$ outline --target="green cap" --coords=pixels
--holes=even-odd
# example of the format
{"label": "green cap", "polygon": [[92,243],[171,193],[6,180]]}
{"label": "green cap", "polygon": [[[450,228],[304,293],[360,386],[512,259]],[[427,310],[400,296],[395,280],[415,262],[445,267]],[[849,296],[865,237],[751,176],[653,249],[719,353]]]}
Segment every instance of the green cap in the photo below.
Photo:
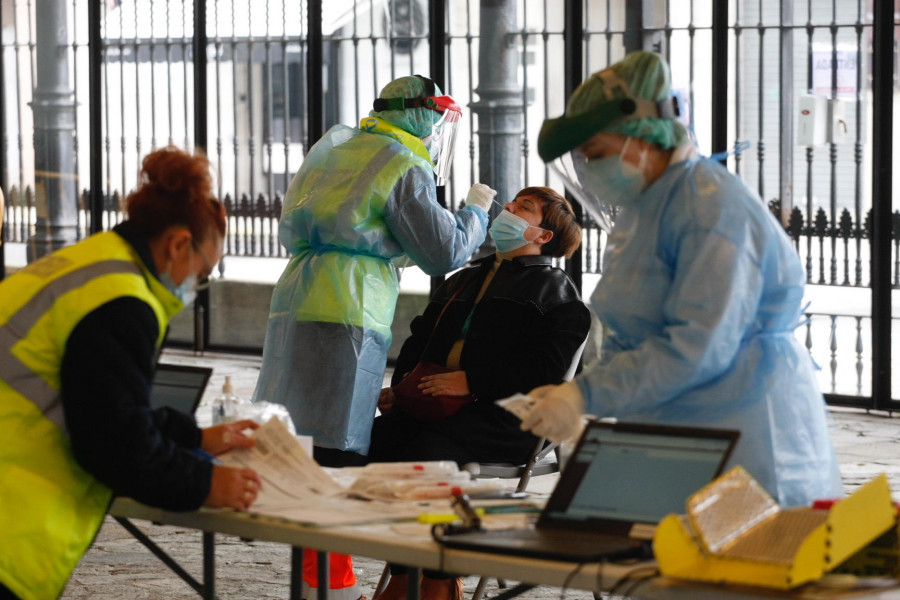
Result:
{"label": "green cap", "polygon": [[544,161],[548,162],[586,142],[597,133],[604,132],[639,138],[668,149],[679,145],[688,139],[687,128],[677,119],[678,107],[672,98],[669,67],[661,56],[652,52],[638,51],[628,55],[621,61],[592,75],[577,88],[570,99],[564,117],[545,120],[539,135],[538,152]]}

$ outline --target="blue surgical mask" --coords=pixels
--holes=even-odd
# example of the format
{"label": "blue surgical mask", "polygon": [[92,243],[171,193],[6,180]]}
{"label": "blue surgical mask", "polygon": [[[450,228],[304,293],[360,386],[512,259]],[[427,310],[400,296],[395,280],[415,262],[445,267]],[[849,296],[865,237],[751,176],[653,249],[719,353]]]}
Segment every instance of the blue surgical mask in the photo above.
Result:
{"label": "blue surgical mask", "polygon": [[187,307],[191,305],[195,299],[197,294],[197,276],[193,274],[188,275],[180,285],[176,285],[172,279],[169,272],[165,272],[160,275],[160,280],[164,287],[177,298]]}
{"label": "blue surgical mask", "polygon": [[490,234],[496,245],[498,251],[503,253],[515,250],[529,243],[531,243],[523,237],[525,232],[531,225],[523,219],[506,210],[502,210],[494,219],[489,229]]}
{"label": "blue surgical mask", "polygon": [[[196,274],[192,273],[187,276],[180,285],[175,284],[168,270],[160,275],[160,280],[164,287],[177,298],[187,307],[193,303],[197,295],[198,285],[198,278]],[[211,269],[207,259],[203,252],[198,247],[198,251],[203,262],[207,269]],[[189,255],[190,265],[193,266],[194,262],[193,246],[189,250]]]}
{"label": "blue surgical mask", "polygon": [[583,165],[579,174],[583,178],[582,185],[591,191],[602,201],[615,206],[624,206],[632,203],[637,199],[646,187],[647,183],[643,173],[643,168],[646,162],[646,149],[641,153],[640,166],[635,166],[622,158],[632,138],[628,138],[620,154],[589,161]]}

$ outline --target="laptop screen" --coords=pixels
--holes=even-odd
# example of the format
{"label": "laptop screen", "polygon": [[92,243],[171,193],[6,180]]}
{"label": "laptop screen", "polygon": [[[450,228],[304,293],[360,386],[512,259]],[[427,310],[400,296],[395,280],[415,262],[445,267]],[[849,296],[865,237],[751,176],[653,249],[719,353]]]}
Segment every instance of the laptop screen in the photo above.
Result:
{"label": "laptop screen", "polygon": [[720,473],[739,433],[732,431],[626,424],[590,423],[586,429],[541,518],[550,519],[558,526],[562,520],[574,523],[617,521],[631,523],[656,523],[668,514],[684,512],[686,499]]}
{"label": "laptop screen", "polygon": [[187,414],[193,414],[199,404],[212,372],[211,368],[158,363],[150,394],[150,405],[153,410],[162,407],[168,407],[176,409]]}

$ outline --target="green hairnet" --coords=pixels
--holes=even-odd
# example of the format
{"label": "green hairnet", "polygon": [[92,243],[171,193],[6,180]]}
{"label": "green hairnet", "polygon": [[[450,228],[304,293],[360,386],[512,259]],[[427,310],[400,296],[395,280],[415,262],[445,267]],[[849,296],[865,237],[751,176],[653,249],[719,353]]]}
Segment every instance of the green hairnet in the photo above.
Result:
{"label": "green hairnet", "polygon": [[[423,138],[431,134],[434,125],[441,117],[441,113],[423,107],[398,110],[370,111],[369,116],[381,118],[411,134]],[[422,78],[415,76],[404,76],[389,82],[381,91],[378,97],[383,99],[398,98],[416,98],[425,96],[425,84]],[[443,94],[435,83],[434,95],[439,96]]]}
{"label": "green hairnet", "polygon": [[[603,102],[623,97],[631,97],[659,102],[671,97],[670,69],[664,59],[657,54],[644,51],[636,51],[604,70],[593,74],[576,89],[569,101],[566,111],[566,116],[574,116],[585,112]],[[689,136],[684,125],[678,120],[653,117],[634,119],[619,119],[609,124],[603,131],[641,139],[658,145],[665,149],[670,149],[683,143]]]}

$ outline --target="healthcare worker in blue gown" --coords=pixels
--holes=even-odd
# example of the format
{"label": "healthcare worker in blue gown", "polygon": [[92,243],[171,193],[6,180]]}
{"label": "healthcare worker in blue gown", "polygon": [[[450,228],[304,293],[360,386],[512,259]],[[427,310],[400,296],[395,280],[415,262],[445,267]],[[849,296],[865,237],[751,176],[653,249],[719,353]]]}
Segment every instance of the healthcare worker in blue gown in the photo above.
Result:
{"label": "healthcare worker in blue gown", "polygon": [[397,268],[409,259],[430,276],[441,275],[464,265],[486,237],[487,211],[494,191],[477,183],[466,198],[466,207],[454,214],[437,204],[436,183],[443,184],[448,172],[461,111],[451,97],[443,96],[433,81],[418,75],[396,79],[383,88],[369,117],[363,118],[358,127],[335,125],[312,147],[285,195],[279,230],[280,243],[290,252],[290,260],[272,293],[261,372],[253,398],[286,405],[299,433],[313,436],[318,462],[340,467],[366,455],[391,339],[390,328],[399,291]]}
{"label": "healthcare worker in blue gown", "polygon": [[[335,125],[312,147],[286,193],[279,228],[279,239],[291,257],[272,294],[260,375],[253,398],[287,406],[298,433],[313,436],[315,460],[326,466],[341,467],[365,462],[391,338],[391,325],[399,292],[398,267],[412,262],[433,277],[463,266],[486,238],[487,212],[495,192],[483,184],[475,184],[468,193],[465,207],[454,214],[438,205],[435,185],[443,185],[448,176],[461,108],[430,79],[417,75],[398,78],[383,88],[370,113],[357,127]],[[355,600],[360,597],[350,555],[330,554],[329,597],[339,600]],[[304,598],[314,598],[318,586],[315,551],[304,552]]]}
{"label": "healthcare worker in blue gown", "polygon": [[768,211],[759,196],[717,162],[698,156],[687,130],[676,117],[677,104],[671,100],[669,67],[659,55],[638,51],[584,81],[573,94],[563,117],[545,121],[538,142],[540,156],[548,162],[558,158],[586,209],[604,220],[609,204],[618,207],[603,261],[604,273],[590,301],[604,328],[601,357],[571,383],[537,388],[529,394],[537,400],[522,422],[522,428],[557,441],[574,434],[583,412],[624,421],[738,429],[742,433],[728,466],[740,464],[783,506],[805,505],[816,499],[843,495],[835,454],[828,433],[825,407],[807,350],[795,338],[794,330],[801,322],[805,274],[783,228]]}

